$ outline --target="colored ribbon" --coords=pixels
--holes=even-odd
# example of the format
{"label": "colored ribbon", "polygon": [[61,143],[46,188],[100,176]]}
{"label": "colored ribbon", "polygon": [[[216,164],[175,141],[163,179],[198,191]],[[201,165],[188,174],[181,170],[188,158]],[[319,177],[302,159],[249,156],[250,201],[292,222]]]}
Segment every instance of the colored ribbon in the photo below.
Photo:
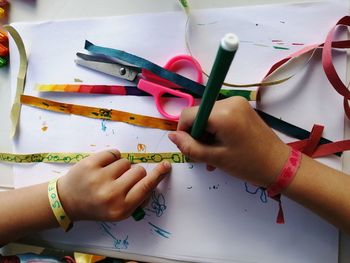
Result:
{"label": "colored ribbon", "polygon": [[341,26],[345,26],[350,27],[350,16],[345,16],[338,21],[335,26],[331,29],[326,38],[322,54],[322,64],[326,75],[328,79],[337,92],[344,97],[343,104],[346,116],[350,119],[350,107],[348,101],[350,98],[350,92],[347,87],[342,81],[338,75],[332,61],[332,48],[333,38],[337,28]]}
{"label": "colored ribbon", "polygon": [[[40,84],[36,85],[36,90],[43,92],[71,92],[82,93],[101,94],[124,95],[149,96],[151,95],[145,92],[134,86],[107,85],[98,85],[76,84]],[[250,101],[255,101],[257,97],[257,92],[248,90],[232,90],[226,89],[228,90],[221,90],[220,93],[226,97],[239,96],[243,97]],[[163,97],[172,96],[171,94],[166,93]],[[200,98],[200,95],[192,95],[196,98]]]}
{"label": "colored ribbon", "polygon": [[[350,40],[340,41],[333,41],[333,37],[335,33],[338,26],[350,26],[350,16],[345,16],[338,21],[335,26],[331,29],[327,35],[325,42],[321,44],[316,44],[307,46],[283,59],[273,65],[265,77],[264,80],[285,64],[291,61],[296,58],[309,53],[314,53],[318,49],[322,49],[322,63],[324,70],[325,74],[332,85],[337,92],[344,97],[343,104],[346,116],[350,119],[350,107],[348,101],[350,98],[350,92],[347,87],[342,81],[336,71],[332,59],[332,48],[345,49],[350,48]],[[262,89],[258,89],[258,101],[260,96],[260,95]]]}
{"label": "colored ribbon", "polygon": [[32,96],[25,95],[21,95],[20,100],[22,104],[56,112],[67,114],[71,114],[78,115],[86,117],[116,121],[123,122],[139,126],[152,128],[156,128],[166,130],[176,130],[177,126],[177,122],[143,115],[136,114],[110,109],[101,108],[72,104],[58,102],[44,99]]}
{"label": "colored ribbon", "polygon": [[[109,109],[91,107],[79,105],[63,103],[25,95],[21,95],[21,103],[30,106],[32,106],[46,110],[68,114],[73,114],[93,118],[124,122],[135,125],[152,128],[156,128],[166,130],[176,130],[177,126],[177,122],[173,121],[125,112]],[[256,111],[269,126],[283,133],[295,138],[302,140],[308,140],[311,134],[310,132],[260,111]],[[349,143],[345,141],[333,142],[320,136],[317,146],[319,150],[315,152],[315,156],[320,157],[334,153],[340,156],[342,151],[350,149]],[[304,144],[307,142],[298,142]],[[320,146],[324,146],[321,149]]]}
{"label": "colored ribbon", "polygon": [[12,137],[15,135],[17,128],[20,114],[21,106],[20,101],[20,97],[23,92],[25,84],[25,81],[27,69],[27,58],[25,49],[24,44],[19,34],[12,26],[6,25],[5,24],[4,29],[7,30],[12,37],[16,44],[19,52],[20,61],[18,74],[17,75],[17,84],[16,88],[14,101],[12,105],[10,116],[12,125],[11,126],[10,136]]}
{"label": "colored ribbon", "polygon": [[172,82],[186,89],[189,93],[198,95],[202,97],[204,90],[204,86],[196,82],[182,76],[173,72],[167,70],[160,66],[149,61],[145,59],[121,50],[104,47],[99,46],[95,45],[88,41],[85,41],[85,49],[94,54],[107,56],[115,58],[130,64],[150,71],[160,77],[167,80]]}
{"label": "colored ribbon", "polygon": [[[70,153],[55,152],[51,153],[35,153],[29,154],[7,153],[0,153],[0,161],[4,162],[17,163],[60,163],[71,164],[76,163],[89,156],[91,153]],[[166,160],[172,163],[186,163],[187,161],[186,157],[182,153],[178,152],[161,152],[157,153],[121,153],[121,158],[125,158],[129,160],[131,164],[142,163],[158,163],[164,160]]]}

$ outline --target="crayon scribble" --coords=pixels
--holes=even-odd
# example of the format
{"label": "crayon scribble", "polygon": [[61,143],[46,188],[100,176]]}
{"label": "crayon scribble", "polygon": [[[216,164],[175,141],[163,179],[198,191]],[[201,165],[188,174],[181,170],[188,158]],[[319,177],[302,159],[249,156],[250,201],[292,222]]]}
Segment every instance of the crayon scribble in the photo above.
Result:
{"label": "crayon scribble", "polygon": [[264,43],[256,42],[248,40],[242,40],[239,42],[250,44],[261,47],[266,47],[275,49],[280,50],[291,50],[289,49],[293,46],[301,46],[305,45],[304,43],[300,42],[286,42],[280,39],[273,39],[272,38],[271,43]]}
{"label": "crayon scribble", "polygon": [[152,230],[158,234],[159,235],[165,238],[170,238],[168,237],[172,234],[171,233],[167,231],[162,229],[155,225],[150,222],[149,221],[149,225],[153,226],[152,227]]}
{"label": "crayon scribble", "polygon": [[248,185],[249,184],[245,182],[245,191],[250,194],[257,194],[260,190],[260,198],[261,202],[266,203],[267,203],[267,199],[266,190],[262,187],[256,187],[256,185],[254,190],[250,190]]}
{"label": "crayon scribble", "polygon": [[156,214],[157,218],[158,217],[162,216],[163,212],[165,211],[167,207],[165,204],[165,199],[162,193],[158,194],[154,190],[152,193],[152,197],[151,208],[146,208],[146,210]]}
{"label": "crayon scribble", "polygon": [[137,151],[140,152],[146,152],[146,145],[144,144],[138,143],[137,146]]}
{"label": "crayon scribble", "polygon": [[42,128],[40,129],[44,132],[47,131],[48,127],[46,123],[47,122],[43,122],[42,124]]}
{"label": "crayon scribble", "polygon": [[116,238],[118,237],[114,234],[112,232],[111,226],[108,224],[114,224],[112,223],[100,222],[99,224],[103,230],[107,235],[111,237],[114,243],[114,247],[119,250],[127,250],[129,245],[128,236],[128,234],[124,239]]}
{"label": "crayon scribble", "polygon": [[289,48],[285,47],[277,46],[273,46],[274,49],[285,50],[289,50]]}
{"label": "crayon scribble", "polygon": [[106,120],[103,119],[101,123],[101,130],[105,132],[107,128],[106,124]]}

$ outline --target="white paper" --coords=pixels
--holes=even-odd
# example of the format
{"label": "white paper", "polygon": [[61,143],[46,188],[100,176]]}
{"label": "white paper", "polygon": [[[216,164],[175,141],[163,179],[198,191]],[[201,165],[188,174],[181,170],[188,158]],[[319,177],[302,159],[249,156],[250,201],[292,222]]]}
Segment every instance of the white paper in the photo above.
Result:
{"label": "white paper", "polygon": [[[286,221],[285,225],[277,225],[275,221],[279,204],[270,198],[265,204],[260,198],[260,192],[254,195],[246,192],[245,183],[218,171],[208,173],[203,164],[175,164],[171,175],[157,188],[156,197],[163,197],[166,208],[160,216],[152,210],[152,201],[148,204],[146,218],[140,222],[135,222],[131,219],[113,223],[91,222],[76,223],[72,231],[66,234],[59,230],[45,231],[37,236],[42,240],[80,247],[93,248],[181,260],[204,262],[337,262],[338,240],[338,230],[291,200],[282,198]],[[37,83],[74,83],[75,78],[81,79],[84,84],[116,84],[120,80],[74,65],[75,52],[83,52],[84,41],[88,40],[97,45],[124,50],[162,65],[173,56],[187,52],[184,38],[186,17],[183,13],[164,13],[83,20],[46,22],[35,24],[18,23],[13,24],[23,38],[26,47],[29,60],[25,94],[43,97],[57,101],[108,108],[159,117],[152,98],[97,95],[39,93],[33,89]],[[226,80],[237,83],[252,83],[260,81],[274,63],[300,48],[292,43],[314,44],[323,42],[328,31],[348,10],[347,1],[331,1],[318,3],[231,8],[195,11],[189,32],[192,51],[205,70],[209,71],[220,39],[227,32],[235,32],[242,42]],[[168,140],[166,131],[139,127],[126,124],[49,112],[22,105],[19,135],[15,142],[16,152],[93,152],[114,147],[123,152],[137,152],[137,144],[141,143],[146,145],[147,152],[177,151],[176,147]],[[343,118],[342,99],[333,89],[325,77],[318,56],[311,64],[291,80],[279,86],[268,88],[264,94],[262,103],[264,111],[308,130],[316,123],[325,125],[325,137],[332,140],[343,140]],[[64,174],[71,166],[58,164],[29,164],[14,167],[16,187],[39,183]],[[12,86],[14,87],[18,62],[15,53],[11,51]],[[339,158],[331,157],[321,160],[334,168],[341,169]],[[341,70],[340,75],[345,75],[345,57],[336,56],[337,68]],[[273,40],[281,40],[289,50],[275,49]],[[294,139],[283,136],[283,140],[290,141]],[[154,165],[144,165],[148,170]],[[253,191],[254,187],[250,185],[248,191]]]}

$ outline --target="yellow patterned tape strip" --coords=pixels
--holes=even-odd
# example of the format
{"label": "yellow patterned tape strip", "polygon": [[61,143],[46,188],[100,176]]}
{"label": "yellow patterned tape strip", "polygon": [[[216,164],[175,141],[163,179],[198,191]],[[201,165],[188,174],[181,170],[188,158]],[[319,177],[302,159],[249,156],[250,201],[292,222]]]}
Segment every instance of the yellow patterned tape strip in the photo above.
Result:
{"label": "yellow patterned tape strip", "polygon": [[[90,153],[42,153],[22,154],[4,153],[0,153],[0,161],[4,162],[19,163],[34,163],[38,162],[49,163],[76,163],[90,155]],[[129,160],[132,164],[139,163],[158,163],[164,160],[166,160],[172,163],[186,163],[187,161],[186,157],[182,153],[178,152],[163,152],[161,153],[121,153],[121,157]]]}

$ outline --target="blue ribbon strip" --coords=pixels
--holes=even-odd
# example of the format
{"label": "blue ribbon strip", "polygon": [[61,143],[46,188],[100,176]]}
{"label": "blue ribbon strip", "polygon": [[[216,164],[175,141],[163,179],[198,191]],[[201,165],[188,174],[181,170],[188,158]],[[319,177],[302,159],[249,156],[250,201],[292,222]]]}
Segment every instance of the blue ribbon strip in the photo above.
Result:
{"label": "blue ribbon strip", "polygon": [[149,61],[145,59],[121,50],[104,47],[99,46],[95,45],[90,42],[86,40],[85,43],[85,49],[92,53],[112,57],[122,61],[124,61],[137,67],[146,69],[157,75],[162,78],[170,81],[182,87],[186,90],[193,95],[197,95],[202,97],[205,87],[198,83],[180,75],[173,72],[167,70],[160,66]]}

